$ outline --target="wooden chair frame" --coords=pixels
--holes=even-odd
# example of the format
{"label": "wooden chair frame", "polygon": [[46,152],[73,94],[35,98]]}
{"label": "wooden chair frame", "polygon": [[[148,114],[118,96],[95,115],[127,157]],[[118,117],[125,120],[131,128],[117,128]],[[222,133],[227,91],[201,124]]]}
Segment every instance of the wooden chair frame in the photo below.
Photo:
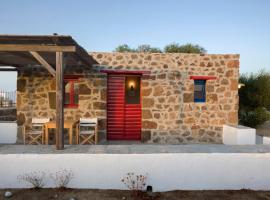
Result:
{"label": "wooden chair frame", "polygon": [[[44,144],[44,124],[51,120],[48,118],[33,118],[32,121],[32,130],[35,127],[41,127],[41,130],[39,131],[33,132],[35,131],[31,130],[27,132],[25,126],[23,126],[23,133],[24,145],[27,144],[35,144],[39,145]],[[26,141],[29,140],[29,142]]]}
{"label": "wooden chair frame", "polygon": [[[93,118],[85,119],[81,118],[78,122],[76,126],[76,133],[77,131],[76,138],[77,144],[97,144],[98,138],[98,122],[97,118]],[[94,133],[85,134],[81,134],[81,124],[85,124],[84,127],[94,128]]]}

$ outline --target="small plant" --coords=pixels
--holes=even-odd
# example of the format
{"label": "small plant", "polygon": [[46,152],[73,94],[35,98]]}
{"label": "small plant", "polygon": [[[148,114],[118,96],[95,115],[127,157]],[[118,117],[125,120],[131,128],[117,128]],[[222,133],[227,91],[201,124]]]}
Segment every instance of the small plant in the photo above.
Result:
{"label": "small plant", "polygon": [[70,181],[74,178],[74,174],[73,174],[72,170],[62,169],[64,170],[60,170],[54,173],[55,174],[50,174],[50,176],[54,183],[56,188],[63,189],[67,188],[68,185]]}
{"label": "small plant", "polygon": [[125,177],[121,180],[126,187],[130,190],[131,190],[133,194],[137,197],[141,194],[142,191],[145,191],[146,187],[146,183],[147,179],[146,175],[137,175],[131,172],[128,172]]}
{"label": "small plant", "polygon": [[29,184],[35,189],[39,189],[43,187],[44,187],[45,183],[45,172],[41,171],[34,171],[36,172],[25,173],[21,175],[20,175],[16,178],[21,182],[25,182]]}

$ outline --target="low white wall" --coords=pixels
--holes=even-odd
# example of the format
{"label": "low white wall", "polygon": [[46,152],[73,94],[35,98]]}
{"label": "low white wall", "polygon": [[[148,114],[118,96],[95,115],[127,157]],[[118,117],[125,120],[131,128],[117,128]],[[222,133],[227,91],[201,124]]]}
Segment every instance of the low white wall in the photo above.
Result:
{"label": "low white wall", "polygon": [[[1,162],[0,167],[0,188],[23,188],[28,186],[18,181],[17,176],[26,172],[41,171],[54,172],[60,169],[71,169],[74,173],[74,178],[69,187],[78,188],[119,189],[126,189],[121,182],[121,178],[128,172],[134,172],[138,174],[148,174],[148,184],[153,186],[154,191],[165,191],[181,189],[182,190],[202,190],[207,189],[214,190],[233,189],[233,190],[245,188],[257,190],[270,190],[270,184],[270,153],[261,154],[257,153],[246,154],[246,153],[182,153],[168,153],[164,154],[0,154],[0,158]],[[47,187],[53,187],[52,182],[48,181]]]}
{"label": "low white wall", "polygon": [[256,135],[256,144],[259,145],[269,145],[270,143],[270,137],[263,136],[257,135]]}
{"label": "low white wall", "polygon": [[10,122],[0,121],[0,144],[14,144],[16,143],[17,135],[17,123],[15,122]]}
{"label": "low white wall", "polygon": [[223,125],[223,144],[230,145],[252,145],[256,144],[256,129],[243,126],[239,125],[237,126]]}

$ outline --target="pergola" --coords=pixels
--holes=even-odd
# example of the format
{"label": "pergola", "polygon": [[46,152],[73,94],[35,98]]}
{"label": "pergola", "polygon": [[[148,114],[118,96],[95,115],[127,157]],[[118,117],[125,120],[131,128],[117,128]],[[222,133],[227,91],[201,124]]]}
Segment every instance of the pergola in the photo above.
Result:
{"label": "pergola", "polygon": [[[86,67],[90,67],[97,62],[70,36],[56,35],[7,35],[0,35],[0,71],[18,71],[25,68],[40,66],[46,68],[51,75],[55,77],[56,81],[56,149],[60,150],[64,148],[64,110],[63,105],[64,83],[64,70],[66,66],[75,66],[82,65]],[[7,67],[11,66],[15,68]]]}

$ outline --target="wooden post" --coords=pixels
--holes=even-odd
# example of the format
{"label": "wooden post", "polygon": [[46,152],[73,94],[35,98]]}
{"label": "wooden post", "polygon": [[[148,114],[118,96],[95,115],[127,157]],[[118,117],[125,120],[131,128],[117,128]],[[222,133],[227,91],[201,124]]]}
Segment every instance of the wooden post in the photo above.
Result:
{"label": "wooden post", "polygon": [[64,102],[63,103],[64,87],[64,79],[63,70],[64,72],[63,52],[56,52],[56,148],[57,150],[61,150],[64,149],[64,110],[63,106]]}

